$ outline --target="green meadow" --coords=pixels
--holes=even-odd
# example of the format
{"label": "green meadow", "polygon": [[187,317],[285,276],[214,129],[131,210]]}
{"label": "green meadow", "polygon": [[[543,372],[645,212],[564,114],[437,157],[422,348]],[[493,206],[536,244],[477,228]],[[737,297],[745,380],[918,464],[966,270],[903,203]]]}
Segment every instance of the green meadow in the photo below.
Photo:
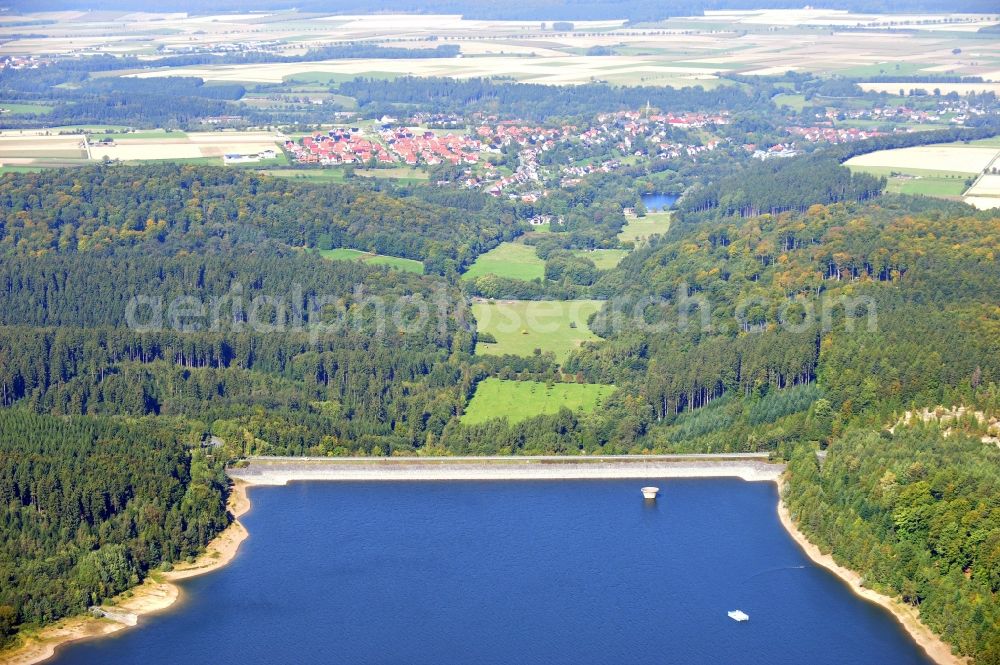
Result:
{"label": "green meadow", "polygon": [[35,173],[43,171],[43,167],[37,166],[27,166],[15,165],[11,166],[3,165],[0,168],[0,175],[7,173]]}
{"label": "green meadow", "polygon": [[347,260],[362,261],[369,264],[386,266],[394,269],[422,274],[424,270],[423,263],[416,260],[378,254],[344,248],[317,251],[324,258],[330,260]]}
{"label": "green meadow", "polygon": [[472,309],[477,322],[477,331],[495,336],[496,343],[478,342],[476,349],[476,354],[531,356],[537,348],[543,352],[552,352],[560,362],[585,341],[596,341],[601,339],[587,327],[587,318],[602,307],[603,302],[594,300],[544,301],[483,301],[474,303]]}
{"label": "green meadow", "polygon": [[52,111],[54,107],[48,105],[25,103],[16,103],[0,102],[0,108],[6,113],[14,115],[27,114],[46,114]]}
{"label": "green meadow", "polygon": [[491,274],[501,277],[530,281],[536,279],[544,279],[544,272],[545,262],[537,255],[534,247],[520,243],[510,242],[505,242],[487,253],[480,255],[470,268],[461,278],[466,279],[475,279],[484,275]]}
{"label": "green meadow", "polygon": [[564,407],[576,412],[593,412],[616,388],[612,385],[564,383],[549,384],[532,381],[514,381],[495,378],[487,378],[480,382],[461,419],[462,424],[477,424],[500,418],[507,418],[509,422],[515,423],[540,415],[557,413]]}
{"label": "green meadow", "polygon": [[343,169],[273,169],[260,171],[263,175],[301,180],[306,180],[318,182],[327,182],[340,183],[345,182],[345,174]]}
{"label": "green meadow", "polygon": [[654,212],[647,214],[643,217],[629,217],[618,237],[620,241],[637,243],[646,240],[653,235],[663,234],[669,231],[671,212]]}
{"label": "green meadow", "polygon": [[629,252],[625,250],[613,249],[598,249],[593,251],[587,250],[577,250],[573,252],[576,256],[587,258],[591,260],[599,270],[610,270],[617,266],[620,262]]}
{"label": "green meadow", "polygon": [[[271,169],[262,171],[264,175],[322,182],[342,183],[347,181],[345,167],[333,167],[318,169]],[[362,177],[386,179],[392,179],[400,182],[409,183],[427,182],[428,176],[426,172],[406,167],[408,168],[358,169],[354,172],[355,177]]]}

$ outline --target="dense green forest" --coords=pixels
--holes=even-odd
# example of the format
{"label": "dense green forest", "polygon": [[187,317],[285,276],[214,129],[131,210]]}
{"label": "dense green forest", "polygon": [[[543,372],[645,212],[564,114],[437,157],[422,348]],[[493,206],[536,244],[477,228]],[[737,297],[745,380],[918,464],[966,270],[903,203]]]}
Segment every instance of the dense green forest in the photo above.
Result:
{"label": "dense green forest", "polygon": [[225,509],[226,486],[222,460],[197,447],[203,433],[194,423],[162,419],[115,420],[91,417],[68,420],[18,409],[0,409],[0,494],[3,500],[0,540],[0,645],[23,623],[46,623],[63,616],[80,612],[139,583],[153,568],[194,555],[230,522]]}
{"label": "dense green forest", "polygon": [[138,167],[112,166],[18,175],[6,178],[0,203],[0,251],[18,254],[99,252],[128,247],[160,253],[219,250],[241,243],[254,244],[270,238],[295,249],[345,247],[422,260],[429,273],[450,274],[469,264],[478,254],[519,233],[518,210],[474,191],[450,195],[423,190],[411,196],[396,196],[378,190],[385,186],[372,182],[333,186],[266,177],[250,172],[164,164]]}
{"label": "dense green forest", "polygon": [[966,654],[976,654],[976,663],[1000,663],[1000,508],[1000,449],[962,431],[946,437],[935,424],[880,433],[854,428],[838,439],[822,462],[804,445],[792,457],[786,498],[790,510],[810,540],[831,551],[838,560],[863,576],[865,584],[920,608],[921,620]]}
{"label": "dense green forest", "polygon": [[674,112],[747,108],[756,104],[769,105],[768,88],[759,86],[749,89],[733,86],[721,86],[708,91],[699,86],[679,89],[651,86],[614,86],[598,83],[578,85],[569,88],[472,78],[466,79],[401,77],[391,80],[357,78],[338,85],[339,92],[355,98],[363,111],[371,108],[374,115],[415,104],[430,105],[438,112],[467,112],[497,113],[534,120],[563,117],[589,117],[602,112],[640,108],[648,103]]}

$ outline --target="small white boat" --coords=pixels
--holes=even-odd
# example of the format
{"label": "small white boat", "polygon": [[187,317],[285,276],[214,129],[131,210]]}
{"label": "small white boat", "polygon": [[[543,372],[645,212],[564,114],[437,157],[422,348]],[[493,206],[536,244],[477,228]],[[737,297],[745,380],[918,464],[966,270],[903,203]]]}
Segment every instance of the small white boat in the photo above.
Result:
{"label": "small white boat", "polygon": [[738,622],[744,622],[749,620],[749,615],[740,610],[734,610],[728,612],[728,616],[734,620]]}
{"label": "small white boat", "polygon": [[642,487],[641,491],[645,499],[655,499],[659,491],[659,487]]}

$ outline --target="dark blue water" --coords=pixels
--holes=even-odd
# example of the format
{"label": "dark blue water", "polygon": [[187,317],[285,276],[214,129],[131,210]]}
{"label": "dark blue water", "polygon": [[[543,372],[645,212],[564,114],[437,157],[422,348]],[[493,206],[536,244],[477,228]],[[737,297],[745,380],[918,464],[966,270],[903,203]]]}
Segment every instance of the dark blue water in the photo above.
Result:
{"label": "dark blue water", "polygon": [[[783,664],[873,664],[930,663],[887,612],[856,597],[834,576],[810,563],[777,522],[775,485],[718,479],[659,481],[663,494],[653,506],[642,501],[637,481],[485,483],[305,483],[250,490],[254,509],[243,519],[251,535],[234,561],[223,570],[185,582],[182,602],[167,612],[142,618],[140,627],[109,638],[64,647],[56,661],[59,665],[130,663],[146,665],[189,663],[254,665],[269,663],[529,664],[630,663]],[[736,607],[750,614],[750,621],[739,625],[725,615]]]}
{"label": "dark blue water", "polygon": [[669,194],[647,194],[641,196],[641,200],[648,211],[656,211],[665,210],[671,208],[678,199],[679,195]]}

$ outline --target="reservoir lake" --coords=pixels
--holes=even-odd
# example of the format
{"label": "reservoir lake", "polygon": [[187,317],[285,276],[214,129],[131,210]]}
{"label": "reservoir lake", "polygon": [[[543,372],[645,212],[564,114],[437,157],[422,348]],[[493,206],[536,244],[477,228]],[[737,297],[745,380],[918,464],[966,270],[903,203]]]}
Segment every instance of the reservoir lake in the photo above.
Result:
{"label": "reservoir lake", "polygon": [[[167,611],[142,617],[139,626],[105,638],[62,646],[52,662],[58,665],[191,663],[246,665],[278,663],[409,664],[568,664],[572,663],[889,665],[932,663],[888,612],[855,596],[837,577],[810,562],[782,527],[776,514],[777,489],[773,483],[720,479],[661,479],[659,499],[644,502],[636,480],[441,482],[308,482],[250,488],[251,511],[240,519],[251,534],[228,567],[181,583],[182,598]],[[751,618],[739,624],[726,615],[738,608]]]}
{"label": "reservoir lake", "polygon": [[648,211],[656,211],[667,210],[673,207],[680,196],[673,194],[645,194],[640,197],[644,205]]}

